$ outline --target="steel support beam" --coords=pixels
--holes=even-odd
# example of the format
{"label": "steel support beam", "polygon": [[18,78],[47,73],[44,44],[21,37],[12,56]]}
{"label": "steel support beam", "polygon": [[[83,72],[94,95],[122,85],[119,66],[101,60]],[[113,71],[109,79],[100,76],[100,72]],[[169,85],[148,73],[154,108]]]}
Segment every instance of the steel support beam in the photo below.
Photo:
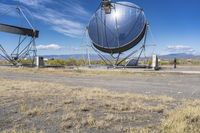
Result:
{"label": "steel support beam", "polygon": [[39,36],[39,31],[37,30],[35,31],[32,29],[25,28],[11,25],[4,24],[0,23],[0,30],[1,32],[5,32],[9,33],[22,35],[27,36],[33,37],[34,38],[38,38]]}

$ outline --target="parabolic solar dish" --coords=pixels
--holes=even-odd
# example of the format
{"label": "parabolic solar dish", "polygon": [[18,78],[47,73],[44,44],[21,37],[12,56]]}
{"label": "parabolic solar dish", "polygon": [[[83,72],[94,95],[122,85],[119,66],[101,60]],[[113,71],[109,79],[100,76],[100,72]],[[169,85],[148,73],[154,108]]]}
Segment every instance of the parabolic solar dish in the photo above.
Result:
{"label": "parabolic solar dish", "polygon": [[146,19],[143,11],[140,7],[132,3],[128,2],[118,2],[116,3],[111,3],[111,11],[112,12],[108,13],[102,8],[102,6],[96,11],[89,22],[88,31],[89,36],[92,42],[94,47],[103,52],[114,54],[115,53],[121,53],[130,49],[135,46],[142,40],[144,36],[146,31],[147,25]]}

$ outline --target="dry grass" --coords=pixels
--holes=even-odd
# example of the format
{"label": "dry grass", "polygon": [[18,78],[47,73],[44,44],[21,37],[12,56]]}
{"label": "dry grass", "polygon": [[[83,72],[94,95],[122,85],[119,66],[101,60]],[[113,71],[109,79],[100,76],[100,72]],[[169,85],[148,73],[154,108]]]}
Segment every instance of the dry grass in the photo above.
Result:
{"label": "dry grass", "polygon": [[167,118],[163,120],[162,125],[163,131],[166,133],[199,133],[200,131],[200,101],[189,101],[185,103],[180,107],[176,109],[169,112]]}
{"label": "dry grass", "polygon": [[34,128],[27,130],[19,130],[15,128],[14,129],[2,131],[1,133],[45,133],[42,131],[36,132],[38,131]]}
{"label": "dry grass", "polygon": [[171,132],[176,131],[177,133],[186,132],[195,132],[199,131],[200,124],[199,123],[200,101],[184,101],[185,104],[182,105],[178,108],[174,109],[176,104],[181,104],[172,98],[165,96],[150,96],[131,93],[122,93],[96,88],[71,87],[60,84],[46,83],[45,82],[19,81],[0,79],[0,132],[7,133],[42,132],[116,132],[140,133],[159,132]]}
{"label": "dry grass", "polygon": [[143,73],[135,71],[132,71],[128,69],[96,69],[80,68],[76,67],[72,69],[64,68],[66,69],[60,68],[62,69],[48,68],[44,68],[40,69],[34,68],[25,68],[21,67],[17,68],[13,67],[0,67],[1,70],[7,72],[24,73],[31,73],[36,74],[34,73],[44,74],[53,75],[57,74],[67,76],[97,76],[101,75],[108,76],[112,75],[119,76],[132,76],[133,74],[136,75],[144,75],[144,74],[148,76],[150,74],[148,73]]}

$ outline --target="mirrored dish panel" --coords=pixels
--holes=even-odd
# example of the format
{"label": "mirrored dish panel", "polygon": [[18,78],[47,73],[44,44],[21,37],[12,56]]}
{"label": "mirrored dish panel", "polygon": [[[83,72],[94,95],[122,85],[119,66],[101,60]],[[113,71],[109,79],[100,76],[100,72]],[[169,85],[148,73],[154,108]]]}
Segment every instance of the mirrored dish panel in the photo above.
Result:
{"label": "mirrored dish panel", "polygon": [[111,12],[107,14],[101,6],[94,14],[89,22],[88,31],[89,36],[92,42],[94,47],[103,52],[110,53],[121,53],[125,51],[130,49],[135,46],[142,40],[144,36],[146,31],[147,25],[146,19],[143,11],[140,7],[132,3],[128,2],[119,2],[115,3],[111,3]]}

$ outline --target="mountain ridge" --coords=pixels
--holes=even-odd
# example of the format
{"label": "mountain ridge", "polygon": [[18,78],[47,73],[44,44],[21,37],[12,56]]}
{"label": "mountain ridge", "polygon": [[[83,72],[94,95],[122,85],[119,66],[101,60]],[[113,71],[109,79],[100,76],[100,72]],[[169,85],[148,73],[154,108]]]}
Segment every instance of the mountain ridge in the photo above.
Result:
{"label": "mountain ridge", "polygon": [[[175,53],[171,54],[163,55],[159,55],[157,56],[161,59],[175,59],[173,58],[182,59],[200,59],[200,55],[196,55],[184,53]],[[72,54],[68,55],[38,55],[48,59],[67,59],[71,58],[80,59],[82,58],[87,59],[88,57],[88,55],[86,54]],[[90,59],[93,60],[101,60],[101,58],[96,54],[90,54]],[[109,58],[109,55],[105,55],[105,57]],[[0,59],[3,60],[4,58],[0,56]],[[147,57],[150,58],[152,57]]]}
{"label": "mountain ridge", "polygon": [[[158,55],[160,59],[175,59],[173,58],[182,59],[200,59],[200,55],[196,55],[184,53],[174,53],[172,54],[162,55]],[[73,54],[69,55],[43,55],[44,58],[53,59],[61,59],[76,58],[74,59],[88,58],[88,55],[84,54]],[[94,54],[90,54],[90,59],[93,60],[100,60],[100,57],[98,55]],[[107,55],[105,56],[109,58],[109,56]]]}

